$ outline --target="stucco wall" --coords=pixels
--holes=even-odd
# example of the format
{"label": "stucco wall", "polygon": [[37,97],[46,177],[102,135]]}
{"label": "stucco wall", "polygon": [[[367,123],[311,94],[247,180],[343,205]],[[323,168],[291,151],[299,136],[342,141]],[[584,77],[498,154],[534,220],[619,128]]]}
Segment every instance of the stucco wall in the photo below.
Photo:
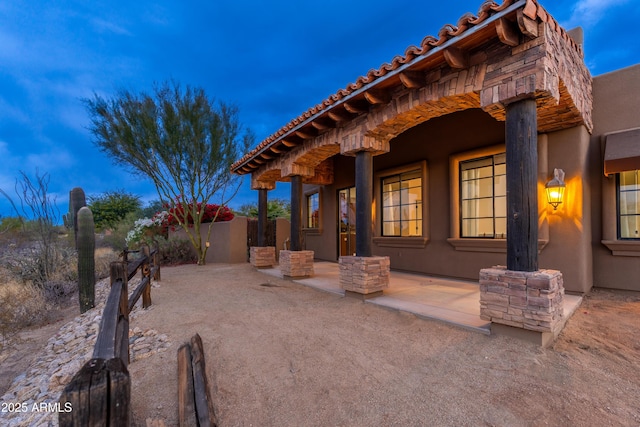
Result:
{"label": "stucco wall", "polygon": [[[247,262],[247,218],[236,216],[233,220],[224,222],[214,222],[209,241],[211,245],[207,251],[206,260],[207,263],[238,263]],[[208,224],[204,223],[201,228],[201,237],[204,245],[206,240]],[[174,235],[181,238],[186,238],[184,230],[179,229],[174,232],[170,232],[170,235]]]}
{"label": "stucco wall", "polygon": [[[605,177],[603,173],[603,139],[607,133],[640,127],[640,64],[593,78],[594,110],[594,131],[591,138],[590,163],[591,179],[594,183],[592,198],[592,235],[594,275],[594,286],[609,288],[640,290],[640,257],[624,256],[614,256],[611,250],[601,243],[606,237],[603,232],[603,221],[612,221],[615,217],[615,198],[610,196],[615,193],[615,176]],[[614,224],[604,224],[611,229]]]}
{"label": "stucco wall", "polygon": [[[452,155],[484,147],[504,145],[504,123],[498,121],[476,108],[436,118],[410,129],[391,141],[389,153],[374,157],[374,173],[425,160],[427,164],[427,184],[428,220],[423,226],[430,240],[421,247],[408,247],[398,244],[381,243],[374,238],[381,235],[379,219],[375,220],[373,255],[390,256],[392,269],[420,272],[427,274],[477,280],[480,269],[506,263],[506,252],[473,252],[458,250],[447,240],[451,237],[451,221],[459,221],[451,213],[450,159]],[[591,286],[591,220],[588,176],[584,171],[589,159],[589,133],[582,127],[547,134],[541,162],[546,170],[540,175],[539,190],[541,224],[546,224],[540,238],[549,238],[549,242],[540,254],[540,267],[558,269],[564,273],[566,290],[585,293]],[[318,188],[321,195],[321,233],[306,233],[306,248],[314,250],[317,259],[337,260],[336,219],[337,208],[336,203],[338,190],[353,185],[355,164],[352,157],[335,156],[335,184],[323,187],[305,186],[305,195]],[[544,183],[551,178],[554,167],[563,168],[571,185],[567,193],[570,199],[554,213],[547,205],[542,192]],[[376,191],[374,202],[380,198]]]}

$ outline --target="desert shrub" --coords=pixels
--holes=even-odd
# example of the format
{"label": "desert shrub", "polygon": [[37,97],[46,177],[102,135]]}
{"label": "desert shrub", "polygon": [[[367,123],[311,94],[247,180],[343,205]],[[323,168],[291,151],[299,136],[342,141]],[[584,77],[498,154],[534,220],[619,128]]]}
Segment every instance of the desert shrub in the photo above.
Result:
{"label": "desert shrub", "polygon": [[9,338],[18,331],[24,327],[40,323],[46,318],[48,312],[49,306],[42,290],[31,284],[24,284],[10,279],[6,274],[0,280],[0,309],[0,331],[3,341]]}
{"label": "desert shrub", "polygon": [[97,280],[111,276],[110,275],[110,266],[111,262],[120,260],[118,251],[116,252],[110,248],[105,247],[103,248],[97,248],[95,252],[95,274]]}
{"label": "desert shrub", "polygon": [[77,262],[75,253],[73,249],[65,245],[51,245],[46,252],[39,246],[24,248],[20,250],[10,251],[5,252],[2,259],[3,267],[10,272],[14,279],[24,284],[29,284],[41,287],[48,281],[73,281],[77,280]]}
{"label": "desert shrub", "polygon": [[165,239],[164,237],[157,237],[156,241],[158,245],[160,262],[161,265],[168,265],[191,264],[197,262],[197,255],[193,246],[189,240],[176,238]]}
{"label": "desert shrub", "polygon": [[105,233],[98,246],[108,247],[117,252],[121,252],[127,244],[126,239],[128,233],[134,226],[135,221],[139,218],[138,213],[129,213],[110,230]]}

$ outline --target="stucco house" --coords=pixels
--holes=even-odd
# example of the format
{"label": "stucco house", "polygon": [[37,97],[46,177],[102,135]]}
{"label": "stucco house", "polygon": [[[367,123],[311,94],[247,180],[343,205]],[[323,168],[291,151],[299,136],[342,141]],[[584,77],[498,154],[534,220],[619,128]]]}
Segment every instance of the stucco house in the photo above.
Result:
{"label": "stucco house", "polygon": [[[595,287],[640,290],[640,65],[592,78],[584,63],[581,30],[565,31],[536,0],[504,0],[501,5],[484,1],[477,15],[466,14],[454,25],[445,25],[436,37],[426,36],[420,46],[409,46],[403,54],[363,76],[285,125],[232,166],[233,173],[251,175],[252,188],[259,192],[260,206],[266,206],[267,194],[280,181],[292,182],[292,249],[279,259],[285,275],[311,275],[313,259],[339,261],[341,282],[348,291],[366,294],[384,291],[389,268],[480,281],[482,317],[496,323],[539,331],[554,331],[564,292],[584,293]],[[251,250],[255,259],[269,260],[273,249],[260,246]]]}

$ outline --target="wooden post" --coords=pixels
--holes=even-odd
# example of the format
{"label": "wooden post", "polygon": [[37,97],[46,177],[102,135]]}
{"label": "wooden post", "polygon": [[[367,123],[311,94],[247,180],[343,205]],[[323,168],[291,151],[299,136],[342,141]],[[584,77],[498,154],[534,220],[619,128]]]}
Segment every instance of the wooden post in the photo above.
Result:
{"label": "wooden post", "polygon": [[122,360],[117,358],[107,360],[95,358],[87,362],[64,389],[59,400],[61,409],[65,409],[70,405],[71,411],[60,411],[58,416],[60,427],[93,425],[130,426],[130,379],[128,371]]}
{"label": "wooden post", "polygon": [[142,295],[143,304],[143,308],[148,308],[151,304],[151,281],[150,258],[150,249],[148,245],[142,245],[141,249],[144,259],[141,270],[142,270],[142,279],[148,278],[147,284],[144,288]]}
{"label": "wooden post", "polygon": [[153,266],[155,270],[155,273],[153,277],[154,280],[161,281],[160,262],[159,246],[160,245],[156,244],[155,249],[155,251],[153,255]]}
{"label": "wooden post", "polygon": [[538,267],[538,219],[537,196],[537,119],[536,102],[532,99],[525,99],[508,105],[506,109],[506,165],[507,187],[507,269],[514,271],[536,271]]}
{"label": "wooden post", "polygon": [[198,333],[191,338],[191,348],[193,372],[195,403],[199,426],[216,426],[215,416],[210,393],[208,381],[206,374],[206,369],[203,346],[202,340]]}
{"label": "wooden post", "polygon": [[267,212],[268,208],[267,197],[267,189],[258,189],[258,237],[257,247],[263,247],[267,246]]}
{"label": "wooden post", "polygon": [[197,426],[194,388],[193,379],[193,369],[191,361],[192,360],[190,344],[183,344],[178,350],[178,402],[179,426]]}
{"label": "wooden post", "polygon": [[368,151],[360,151],[356,153],[356,247],[356,256],[363,257],[370,257],[372,254],[371,242],[372,238],[372,224],[371,207],[373,202],[372,197],[373,193],[372,184],[373,154]]}
{"label": "wooden post", "polygon": [[291,177],[291,237],[290,235],[291,242],[290,251],[298,251],[302,250],[302,177],[299,175],[295,175]]}

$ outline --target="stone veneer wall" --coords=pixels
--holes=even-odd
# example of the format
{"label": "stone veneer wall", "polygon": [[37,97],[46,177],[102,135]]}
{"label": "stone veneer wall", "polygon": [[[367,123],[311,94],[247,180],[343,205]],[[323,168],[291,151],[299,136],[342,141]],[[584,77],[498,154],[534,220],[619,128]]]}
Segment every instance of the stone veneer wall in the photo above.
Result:
{"label": "stone veneer wall", "polygon": [[273,266],[276,262],[275,255],[275,246],[259,247],[252,246],[250,249],[250,264],[256,268],[269,268]]}
{"label": "stone veneer wall", "polygon": [[555,270],[541,270],[534,272],[511,271],[501,266],[490,268],[480,270],[480,296],[481,318],[492,322],[529,330],[557,335],[563,323],[563,300],[564,290],[562,272]]}
{"label": "stone veneer wall", "polygon": [[296,278],[305,277],[311,277],[314,273],[313,265],[314,255],[314,251],[305,250],[299,251],[281,250],[279,253],[279,258],[280,268],[283,276]]}
{"label": "stone veneer wall", "polygon": [[390,262],[389,257],[383,256],[364,257],[352,256],[342,256],[339,260],[340,285],[344,290],[359,293],[364,295],[384,290],[389,287],[390,271]]}

